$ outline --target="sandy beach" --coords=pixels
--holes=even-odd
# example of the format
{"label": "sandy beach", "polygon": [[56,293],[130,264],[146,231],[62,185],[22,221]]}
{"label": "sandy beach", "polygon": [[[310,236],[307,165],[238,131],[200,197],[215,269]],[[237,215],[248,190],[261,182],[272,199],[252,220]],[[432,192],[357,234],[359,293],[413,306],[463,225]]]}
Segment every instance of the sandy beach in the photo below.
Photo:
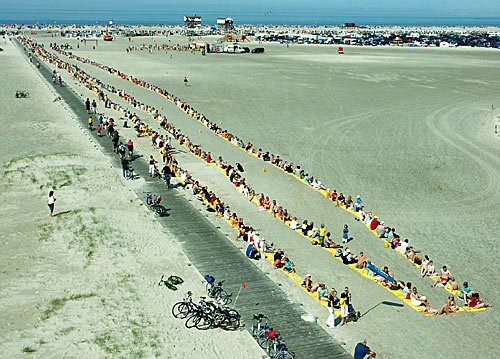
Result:
{"label": "sandy beach", "polygon": [[[198,331],[185,329],[183,321],[171,317],[170,308],[190,289],[196,297],[205,294],[201,276],[182,253],[178,242],[158,224],[153,213],[146,209],[132,191],[131,183],[123,180],[119,171],[112,166],[60,101],[53,101],[57,97],[12,44],[7,41],[0,59],[3,84],[0,100],[2,109],[1,120],[4,126],[0,159],[2,169],[0,178],[3,226],[0,305],[2,309],[0,317],[1,339],[0,356],[7,358],[33,357],[140,358],[149,357],[178,358],[238,356],[248,358],[260,357],[263,353],[248,332]],[[174,293],[156,284],[163,273],[181,275],[189,287]],[[47,194],[50,189],[56,189],[56,217],[48,217]],[[21,88],[30,92],[30,98],[16,100],[13,93]],[[142,186],[139,179],[132,186]]]}
{"label": "sandy beach", "polygon": [[[382,357],[493,357],[499,345],[485,332],[500,330],[500,319],[495,308],[500,302],[498,291],[491,283],[499,266],[490,256],[499,249],[495,239],[499,226],[499,139],[493,132],[498,117],[500,77],[495,73],[500,61],[496,50],[476,49],[347,48],[344,56],[337,55],[335,46],[286,46],[250,43],[250,47],[265,46],[265,54],[202,55],[185,52],[124,52],[127,45],[168,42],[168,38],[123,39],[76,48],[76,39],[57,39],[57,43],[71,43],[74,53],[105,64],[168,89],[231,132],[304,167],[333,189],[362,197],[365,205],[440,265],[446,264],[461,281],[468,280],[494,308],[480,313],[458,313],[449,317],[428,318],[405,306],[383,288],[360,277],[257,208],[234,189],[221,172],[181,150],[176,156],[181,164],[226,200],[241,216],[257,227],[266,239],[287,250],[301,276],[310,273],[338,289],[350,286],[357,309],[366,315],[357,323],[329,332],[350,351],[363,336]],[[3,281],[7,283],[1,294],[4,351],[7,356],[17,356],[27,347],[35,350],[34,355],[85,356],[166,357],[164,349],[178,342],[171,357],[193,357],[193,347],[204,357],[232,356],[238,342],[238,356],[259,357],[263,354],[247,332],[187,332],[167,311],[179,298],[154,285],[161,273],[179,271],[203,293],[200,276],[182,253],[182,245],[159,225],[122,179],[59,102],[10,42],[0,58],[8,85],[0,98],[8,112],[1,115],[10,128],[3,140],[6,150],[1,154],[3,214],[8,220]],[[443,303],[448,293],[430,286],[406,260],[387,249],[350,216],[299,182],[222,140],[161,97],[89,65],[77,63],[82,69],[160,109],[196,143],[231,162],[245,166],[245,176],[256,190],[270,195],[299,217],[326,224],[339,240],[344,222],[349,224],[354,241],[349,245],[355,253],[364,250],[376,263],[389,266],[399,277],[416,284],[436,308]],[[328,313],[323,307],[266,262],[256,264],[308,312],[317,315],[323,327]],[[46,191],[56,185],[58,217],[47,218]],[[64,81],[85,98],[93,96],[63,72]],[[22,87],[29,89],[32,98],[13,101],[12,92]],[[231,238],[235,233],[217,217],[207,217]],[[143,154],[154,154],[147,139],[135,142]],[[55,39],[41,34],[36,39],[47,47]],[[184,37],[171,37],[171,43],[186,42]],[[126,136],[133,136],[133,129],[123,130]],[[188,77],[190,86],[183,86],[184,76]],[[130,106],[117,97],[112,100]]]}

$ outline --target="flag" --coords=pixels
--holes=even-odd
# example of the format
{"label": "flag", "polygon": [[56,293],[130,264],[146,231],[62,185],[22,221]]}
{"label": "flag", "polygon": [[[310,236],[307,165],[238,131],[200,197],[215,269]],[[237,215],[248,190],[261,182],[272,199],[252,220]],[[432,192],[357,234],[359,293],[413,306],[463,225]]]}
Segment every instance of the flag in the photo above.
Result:
{"label": "flag", "polygon": [[241,287],[241,288],[245,289],[247,287],[244,281],[243,280]]}

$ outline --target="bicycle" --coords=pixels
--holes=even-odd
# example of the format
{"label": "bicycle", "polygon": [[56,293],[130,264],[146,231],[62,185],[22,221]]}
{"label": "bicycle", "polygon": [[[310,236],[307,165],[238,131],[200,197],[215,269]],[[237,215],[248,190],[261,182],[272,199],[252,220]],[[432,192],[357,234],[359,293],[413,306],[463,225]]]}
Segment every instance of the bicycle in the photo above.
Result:
{"label": "bicycle", "polygon": [[185,298],[181,301],[174,304],[171,310],[174,317],[176,318],[183,319],[187,318],[189,314],[193,312],[195,309],[196,304],[192,301],[192,292],[188,291]]}
{"label": "bicycle", "polygon": [[174,291],[177,290],[176,284],[177,285],[181,284],[184,282],[182,278],[178,276],[173,275],[169,276],[166,280],[164,280],[164,276],[163,274],[158,284],[159,286],[164,285],[168,288]]}
{"label": "bicycle", "polygon": [[218,303],[222,304],[227,305],[232,302],[232,297],[231,299],[232,294],[227,293],[222,287],[222,285],[224,281],[221,281],[214,285],[215,281],[211,281],[213,282],[207,282],[206,289],[207,287],[207,295],[211,298],[215,299]]}
{"label": "bicycle", "polygon": [[164,206],[160,204],[163,198],[161,195],[156,196],[150,192],[147,192],[146,198],[146,202],[149,208],[151,208],[153,211],[161,216],[163,216],[167,214],[167,210]]}
{"label": "bicycle", "polygon": [[289,352],[286,348],[285,343],[281,337],[277,332],[276,335],[269,336],[268,340],[266,343],[266,349],[270,357],[276,359],[294,359],[296,355],[292,352]]}

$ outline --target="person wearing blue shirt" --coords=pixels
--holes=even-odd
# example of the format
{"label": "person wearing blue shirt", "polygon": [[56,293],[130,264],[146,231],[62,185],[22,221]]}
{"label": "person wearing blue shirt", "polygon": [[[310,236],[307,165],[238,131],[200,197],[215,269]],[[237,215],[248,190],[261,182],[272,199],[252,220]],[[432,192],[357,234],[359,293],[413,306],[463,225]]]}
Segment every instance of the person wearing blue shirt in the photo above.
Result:
{"label": "person wearing blue shirt", "polygon": [[376,355],[376,353],[371,351],[369,347],[368,348],[366,339],[364,339],[360,341],[362,342],[357,343],[357,344],[354,351],[354,359],[363,359],[368,355],[367,359],[368,358],[374,358]]}

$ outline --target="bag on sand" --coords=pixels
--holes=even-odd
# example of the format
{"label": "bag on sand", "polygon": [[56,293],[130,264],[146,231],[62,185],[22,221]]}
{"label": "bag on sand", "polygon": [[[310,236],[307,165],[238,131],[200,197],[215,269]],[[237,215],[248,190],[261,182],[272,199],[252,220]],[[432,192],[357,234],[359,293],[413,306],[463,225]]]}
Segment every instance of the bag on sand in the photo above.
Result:
{"label": "bag on sand", "polygon": [[206,274],[204,277],[206,281],[207,282],[211,284],[215,281],[215,279],[212,275]]}

